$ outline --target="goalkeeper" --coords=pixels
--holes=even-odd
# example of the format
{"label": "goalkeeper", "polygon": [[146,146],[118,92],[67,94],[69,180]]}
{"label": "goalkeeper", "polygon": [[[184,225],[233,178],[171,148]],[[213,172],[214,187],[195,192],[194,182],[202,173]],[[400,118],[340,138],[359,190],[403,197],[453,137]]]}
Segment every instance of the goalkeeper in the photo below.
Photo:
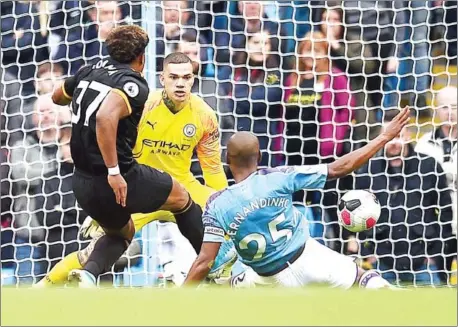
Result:
{"label": "goalkeeper", "polygon": [[[194,80],[192,61],[184,54],[177,52],[167,56],[164,61],[164,70],[160,77],[164,90],[150,93],[139,128],[136,144],[133,153],[138,162],[165,171],[180,182],[190,194],[193,200],[203,208],[211,194],[227,187],[227,180],[222,166],[218,125],[215,113],[201,98],[190,93]],[[39,282],[37,286],[45,286],[63,283],[67,280],[68,273],[74,269],[81,269],[93,248],[94,239],[85,249],[68,255],[61,261]],[[170,212],[160,211],[150,214],[132,214],[136,232],[149,223],[157,220],[175,222],[174,217]],[[206,184],[202,185],[193,175],[190,171],[191,161],[194,150],[196,150]],[[100,237],[104,231],[92,222],[83,233],[95,238]]]}

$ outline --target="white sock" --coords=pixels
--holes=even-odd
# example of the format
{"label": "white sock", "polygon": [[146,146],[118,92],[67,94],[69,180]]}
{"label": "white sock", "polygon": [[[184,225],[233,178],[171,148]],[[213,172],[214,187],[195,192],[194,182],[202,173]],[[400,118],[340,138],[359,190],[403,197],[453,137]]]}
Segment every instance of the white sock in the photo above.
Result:
{"label": "white sock", "polygon": [[359,281],[359,284],[360,288],[373,289],[387,288],[391,288],[391,284],[383,278],[380,275],[380,274],[373,270],[367,270],[361,277]]}

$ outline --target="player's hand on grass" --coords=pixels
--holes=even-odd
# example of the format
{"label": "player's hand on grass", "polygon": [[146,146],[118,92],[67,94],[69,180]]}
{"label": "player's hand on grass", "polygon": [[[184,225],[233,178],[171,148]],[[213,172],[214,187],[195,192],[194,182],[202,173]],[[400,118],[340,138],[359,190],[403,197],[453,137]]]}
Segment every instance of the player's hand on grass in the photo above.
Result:
{"label": "player's hand on grass", "polygon": [[119,175],[108,175],[108,182],[115,194],[116,200],[117,203],[124,207],[126,206],[127,192],[127,184],[125,180],[121,174],[117,174]]}
{"label": "player's hand on grass", "polygon": [[386,140],[390,141],[398,136],[404,127],[409,123],[410,119],[410,108],[407,106],[402,109],[400,113],[395,116],[389,123],[383,133],[383,135],[388,139]]}

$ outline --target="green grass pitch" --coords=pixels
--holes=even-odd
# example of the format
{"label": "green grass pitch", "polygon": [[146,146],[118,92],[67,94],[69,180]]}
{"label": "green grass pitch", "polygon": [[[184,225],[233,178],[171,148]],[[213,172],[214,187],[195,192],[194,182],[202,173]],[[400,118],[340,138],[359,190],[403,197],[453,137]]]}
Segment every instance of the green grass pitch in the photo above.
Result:
{"label": "green grass pitch", "polygon": [[354,290],[344,291],[319,287],[315,288],[290,290],[282,289],[261,289],[241,290],[219,289],[100,289],[92,290],[66,289],[25,289],[3,288],[1,306],[1,326],[19,325],[50,326],[86,325],[123,326],[184,325],[192,326],[245,325],[256,325],[260,326],[281,325],[366,325],[430,325],[441,326],[457,324],[457,289],[415,289],[403,292]]}

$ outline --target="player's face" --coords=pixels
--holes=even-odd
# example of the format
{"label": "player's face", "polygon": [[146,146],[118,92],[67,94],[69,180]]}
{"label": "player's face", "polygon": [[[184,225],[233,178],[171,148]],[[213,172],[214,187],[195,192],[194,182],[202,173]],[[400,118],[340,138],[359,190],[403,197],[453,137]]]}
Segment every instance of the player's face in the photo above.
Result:
{"label": "player's face", "polygon": [[168,64],[165,68],[162,74],[160,79],[163,86],[167,94],[171,100],[177,103],[183,102],[187,100],[189,96],[194,82],[193,67],[191,63],[183,63],[181,64]]}

